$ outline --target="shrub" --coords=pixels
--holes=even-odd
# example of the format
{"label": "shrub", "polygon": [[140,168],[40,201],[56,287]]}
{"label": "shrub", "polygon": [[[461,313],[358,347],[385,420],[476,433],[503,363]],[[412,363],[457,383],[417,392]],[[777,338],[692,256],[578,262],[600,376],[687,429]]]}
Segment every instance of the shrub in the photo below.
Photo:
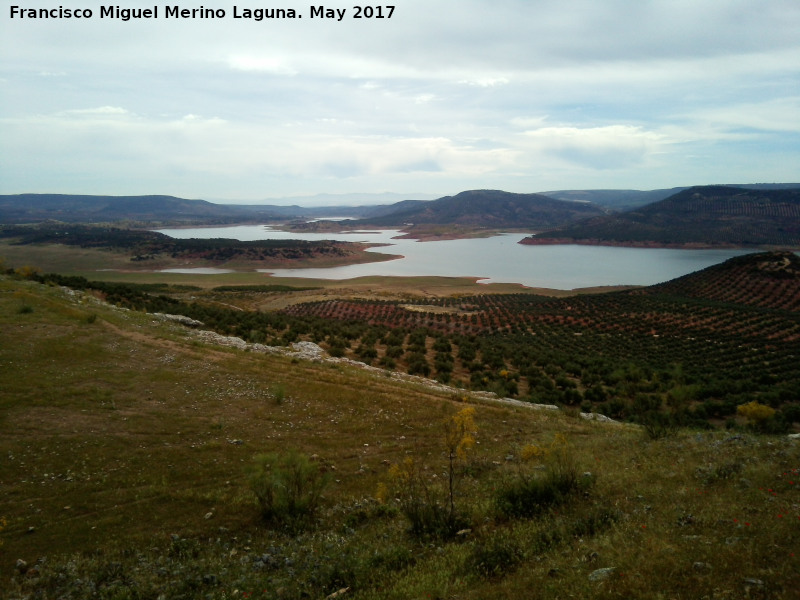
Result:
{"label": "shrub", "polygon": [[334,345],[329,348],[328,353],[333,357],[341,357],[345,356],[346,350],[344,346]]}
{"label": "shrub", "polygon": [[34,266],[26,265],[15,270],[15,273],[18,277],[26,279],[33,279],[40,273],[40,269]]}
{"label": "shrub", "polygon": [[271,388],[271,394],[275,403],[275,404],[279,405],[283,403],[286,397],[286,387],[282,384],[274,384]]}
{"label": "shrub", "polygon": [[410,548],[396,547],[389,547],[375,552],[370,559],[369,563],[370,569],[382,569],[388,571],[399,571],[412,566],[416,563],[417,558],[414,552]]}
{"label": "shrub", "polygon": [[792,423],[796,422],[800,423],[800,404],[786,404],[780,409],[784,417],[788,423]]}
{"label": "shrub", "polygon": [[[571,452],[563,435],[557,434],[549,448],[530,445],[524,447],[521,452],[521,465],[516,477],[500,486],[494,498],[495,507],[502,516],[515,518],[531,518],[552,507],[563,503],[592,483],[592,478],[579,479],[575,462]],[[525,465],[537,461],[544,461],[545,471],[538,475],[531,475]]]}
{"label": "shrub", "polygon": [[639,421],[642,426],[647,437],[652,440],[661,439],[675,435],[678,430],[678,423],[673,415],[653,410],[651,410],[644,413],[639,417]]}
{"label": "shrub", "polygon": [[749,423],[756,425],[775,415],[775,410],[768,406],[761,404],[756,401],[751,401],[751,402],[737,406],[737,414],[747,419]]}
{"label": "shrub", "polygon": [[495,500],[495,504],[499,512],[506,517],[529,518],[539,514],[548,508],[561,504],[571,495],[578,490],[578,482],[577,478],[567,473],[548,471],[543,477],[519,478],[503,486],[498,490]]}
{"label": "shrub", "polygon": [[621,518],[621,513],[617,511],[604,507],[595,507],[585,514],[579,515],[569,526],[569,533],[571,537],[592,537],[596,535],[612,525]]}
{"label": "shrub", "polygon": [[501,532],[486,539],[477,541],[467,558],[465,566],[468,573],[474,573],[484,577],[497,577],[513,571],[525,557],[522,549],[518,543],[513,539]]}
{"label": "shrub", "polygon": [[426,378],[430,373],[430,367],[424,354],[420,352],[412,352],[407,358],[408,367],[407,368],[409,374],[416,375],[420,375]]}
{"label": "shrub", "polygon": [[404,353],[403,347],[396,345],[387,346],[385,354],[388,357],[395,359],[400,358]]}
{"label": "shrub", "polygon": [[268,522],[281,526],[294,528],[307,524],[315,514],[321,500],[322,493],[329,479],[311,459],[292,450],[284,454],[273,453],[257,455],[249,477],[250,487],[257,499],[263,518]]}
{"label": "shrub", "polygon": [[433,485],[426,480],[417,463],[409,456],[400,464],[392,465],[389,472],[391,491],[385,486],[379,486],[378,499],[383,501],[393,492],[399,503],[400,509],[409,522],[409,533],[418,538],[437,538],[444,539],[452,537],[460,530],[468,527],[468,519],[451,504],[448,494],[439,487]]}
{"label": "shrub", "polygon": [[456,491],[459,480],[463,475],[462,467],[475,443],[473,435],[476,428],[474,421],[475,408],[466,407],[444,420],[444,447],[448,461],[446,475],[446,488],[432,484],[424,477],[418,464],[410,456],[401,463],[393,465],[389,471],[389,483],[391,488],[385,484],[379,485],[378,500],[385,501],[393,494],[399,502],[400,508],[410,523],[410,533],[417,537],[451,538],[460,530],[468,527],[469,521],[465,514],[456,507]]}
{"label": "shrub", "polygon": [[736,460],[732,460],[721,464],[709,464],[697,467],[695,470],[695,476],[706,485],[709,485],[721,481],[729,480],[741,473],[743,467],[743,463]]}
{"label": "shrub", "polygon": [[753,429],[762,433],[773,434],[784,433],[789,430],[790,424],[783,414],[768,406],[754,401],[737,406],[737,414],[747,419],[748,423]]}

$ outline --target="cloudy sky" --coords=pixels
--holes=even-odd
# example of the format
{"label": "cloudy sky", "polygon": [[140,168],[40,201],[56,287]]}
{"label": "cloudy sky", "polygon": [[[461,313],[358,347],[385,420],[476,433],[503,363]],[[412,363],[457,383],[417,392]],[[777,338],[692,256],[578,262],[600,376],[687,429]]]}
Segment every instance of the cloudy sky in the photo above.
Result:
{"label": "cloudy sky", "polygon": [[[136,0],[117,0],[119,8],[159,8],[158,19],[123,20],[100,17],[102,3],[95,0],[3,0],[0,15],[0,193],[170,194],[191,198],[245,201],[326,193],[453,194],[466,189],[491,188],[520,192],[588,188],[657,188],[696,184],[800,181],[800,1],[791,0],[395,0],[391,18],[354,19],[354,0],[321,5],[291,0],[205,0],[203,7],[225,10],[225,18],[167,19],[166,4]],[[33,8],[92,9],[92,19],[10,18],[12,4]],[[293,8],[302,19],[235,19],[234,6],[240,16],[248,9]],[[311,6],[346,10],[343,20],[311,18]],[[179,7],[194,8],[201,4],[187,0]]]}

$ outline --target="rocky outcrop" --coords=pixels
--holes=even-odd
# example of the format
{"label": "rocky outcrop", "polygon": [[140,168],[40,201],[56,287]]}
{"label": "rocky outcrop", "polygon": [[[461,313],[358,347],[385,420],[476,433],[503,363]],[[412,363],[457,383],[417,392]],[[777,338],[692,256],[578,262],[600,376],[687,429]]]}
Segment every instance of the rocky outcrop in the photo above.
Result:
{"label": "rocky outcrop", "polygon": [[200,327],[204,325],[204,323],[200,321],[192,319],[183,315],[179,315],[160,313],[153,313],[153,316],[161,320],[167,321],[174,322],[190,327]]}

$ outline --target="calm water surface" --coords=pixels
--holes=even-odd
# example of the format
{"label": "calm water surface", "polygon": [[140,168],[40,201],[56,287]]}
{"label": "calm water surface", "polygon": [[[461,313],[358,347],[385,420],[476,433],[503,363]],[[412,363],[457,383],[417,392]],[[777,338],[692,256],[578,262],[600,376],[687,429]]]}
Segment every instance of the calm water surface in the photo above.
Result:
{"label": "calm water surface", "polygon": [[422,242],[411,240],[392,239],[399,231],[359,231],[331,234],[300,233],[277,231],[265,226],[233,226],[190,229],[164,229],[158,230],[174,238],[229,238],[245,241],[267,239],[335,240],[392,244],[384,247],[374,248],[372,252],[399,255],[403,258],[383,262],[327,268],[279,269],[265,271],[281,277],[304,277],[340,280],[369,275],[475,277],[483,283],[517,283],[528,286],[562,289],[610,285],[650,285],[678,277],[748,252],[744,250],[690,250],[626,248],[575,245],[529,246],[518,244],[527,234],[505,234],[489,238]]}

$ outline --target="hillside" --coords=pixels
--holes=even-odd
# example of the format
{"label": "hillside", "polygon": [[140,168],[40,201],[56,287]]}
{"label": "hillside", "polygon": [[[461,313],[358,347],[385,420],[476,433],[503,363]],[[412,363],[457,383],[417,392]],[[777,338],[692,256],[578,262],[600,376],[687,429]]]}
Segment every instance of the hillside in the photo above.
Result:
{"label": "hillside", "polygon": [[0,223],[36,223],[49,220],[73,223],[108,223],[127,221],[140,223],[213,224],[248,222],[267,222],[301,215],[304,211],[299,207],[214,204],[203,200],[192,200],[162,195],[138,196],[102,196],[55,194],[19,194],[15,195],[0,195]]}
{"label": "hillside", "polygon": [[[0,596],[19,599],[117,597],[298,599],[307,597],[394,600],[413,598],[522,598],[535,588],[539,598],[628,598],[716,596],[721,589],[731,598],[793,599],[800,587],[797,548],[800,543],[800,447],[785,437],[760,437],[747,432],[675,432],[669,437],[651,440],[639,428],[584,420],[569,412],[538,410],[400,380],[347,365],[310,362],[299,353],[284,355],[217,347],[181,324],[104,304],[96,296],[0,275],[0,366],[3,370],[0,419],[0,530]],[[256,455],[291,448],[311,457],[317,473],[329,477],[318,512],[299,531],[262,520],[247,477]],[[446,512],[448,424],[466,408],[472,408],[468,443],[455,459],[455,505],[463,530],[415,535],[408,515]],[[383,485],[395,495],[375,499]]]}
{"label": "hillside", "polygon": [[[648,190],[604,189],[563,190],[540,192],[541,194],[557,199],[581,202],[590,202],[617,212],[635,209],[661,200],[687,189],[687,187],[674,187],[676,188]],[[735,187],[756,190],[768,190],[800,188],[800,183],[782,183],[778,184],[726,184],[726,187]]]}
{"label": "hillside", "polygon": [[111,223],[115,222],[203,224],[245,222],[269,222],[320,216],[341,216],[368,215],[365,219],[349,220],[347,224],[395,227],[410,223],[452,225],[485,228],[508,227],[551,228],[582,218],[602,214],[601,210],[582,203],[565,202],[536,194],[515,194],[498,191],[479,190],[466,192],[432,201],[408,200],[384,206],[304,208],[296,206],[246,205],[216,204],[202,200],[189,200],[168,196],[96,196],[49,194],[24,194],[0,196],[0,223],[33,223],[50,220],[74,223]]}
{"label": "hillside", "polygon": [[445,225],[491,229],[502,228],[520,228],[543,229],[555,227],[581,219],[603,214],[602,209],[583,203],[562,201],[538,194],[519,194],[495,190],[472,190],[426,202],[410,202],[403,205],[401,210],[394,211],[386,215],[358,220],[351,223],[360,226],[366,225],[390,227],[401,227],[409,225]]}
{"label": "hillside", "polygon": [[238,337],[248,343],[281,347],[297,341],[314,342],[329,354],[398,373],[435,378],[439,382],[474,391],[486,391],[527,402],[566,405],[618,419],[642,423],[656,415],[678,425],[706,428],[735,425],[738,405],[755,400],[772,408],[774,416],[763,426],[774,433],[800,427],[800,405],[795,391],[800,387],[800,369],[795,358],[800,349],[800,271],[792,254],[778,252],[749,255],[665,284],[619,292],[552,298],[528,292],[430,297],[375,294],[360,300],[330,289],[295,295],[291,288],[281,291],[266,285],[187,290],[120,285],[57,275],[30,275],[38,281],[91,292],[132,310],[181,314],[222,335]]}
{"label": "hillside", "polygon": [[713,246],[800,248],[800,189],[748,189],[723,186],[705,186],[689,188],[660,201],[632,211],[596,218],[536,235],[521,242],[532,244],[574,243],[643,246],[705,247]]}
{"label": "hillside", "polygon": [[579,406],[618,419],[641,421],[644,411],[664,411],[685,424],[701,425],[735,417],[737,405],[755,399],[782,410],[779,417],[800,424],[800,410],[796,390],[800,388],[800,369],[795,358],[800,350],[800,273],[796,256],[785,253],[760,253],[733,260],[665,284],[623,292],[584,295],[555,299],[522,293],[407,302],[374,302],[334,300],[292,306],[285,311],[296,317],[314,316],[343,323],[364,323],[412,334],[364,337],[352,345],[352,356],[388,364],[474,389],[482,389],[531,401]]}
{"label": "hillside", "polygon": [[662,200],[687,188],[682,188],[661,189],[644,191],[640,190],[621,190],[617,189],[597,190],[593,189],[585,190],[562,190],[541,192],[541,194],[560,200],[576,202],[587,202],[604,207],[615,212],[633,209]]}
{"label": "hillside", "polygon": [[800,313],[800,257],[792,252],[774,252],[769,254],[747,254],[707,268],[697,273],[692,273],[665,283],[656,285],[633,293],[665,294],[791,311]]}

